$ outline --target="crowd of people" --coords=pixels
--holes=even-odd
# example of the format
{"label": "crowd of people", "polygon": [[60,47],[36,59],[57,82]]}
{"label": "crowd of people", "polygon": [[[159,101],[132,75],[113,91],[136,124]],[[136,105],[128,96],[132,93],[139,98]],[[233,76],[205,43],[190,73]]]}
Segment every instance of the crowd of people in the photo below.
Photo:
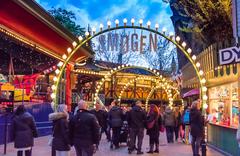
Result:
{"label": "crowd of people", "polygon": [[[169,107],[162,109],[158,108],[156,104],[151,104],[147,113],[143,108],[143,105],[141,101],[134,103],[131,108],[125,109],[121,108],[117,100],[113,100],[108,109],[102,106],[99,101],[96,104],[94,109],[90,110],[88,109],[88,105],[85,101],[81,100],[73,113],[68,113],[66,104],[59,104],[55,112],[49,115],[49,120],[53,122],[52,137],[48,143],[52,148],[52,156],[69,156],[72,145],[75,149],[77,156],[92,156],[98,149],[103,133],[105,133],[107,139],[110,143],[110,148],[118,149],[121,142],[126,142],[128,146],[128,153],[130,154],[136,150],[137,154],[143,154],[142,146],[145,128],[146,130],[146,134],[149,135],[149,154],[155,153],[159,153],[159,138],[160,132],[166,131],[167,143],[173,143],[179,140],[180,137],[184,143],[187,134],[183,131],[186,126],[190,126],[191,131],[193,156],[199,156],[199,147],[203,138],[204,130],[204,120],[199,109],[199,101],[192,102],[191,108],[186,106],[183,112],[178,108],[173,109]],[[26,156],[31,156],[31,149],[33,146],[33,138],[37,136],[37,131],[33,117],[26,111],[23,105],[22,105],[17,108],[13,121],[15,148],[17,148],[18,156],[22,156],[24,150]],[[120,133],[123,131],[127,133]]]}

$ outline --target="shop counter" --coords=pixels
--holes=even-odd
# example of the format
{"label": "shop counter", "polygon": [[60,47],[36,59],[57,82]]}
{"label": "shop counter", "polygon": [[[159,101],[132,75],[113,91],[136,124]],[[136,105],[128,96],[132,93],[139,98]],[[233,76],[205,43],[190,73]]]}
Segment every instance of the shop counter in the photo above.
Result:
{"label": "shop counter", "polygon": [[223,151],[230,154],[234,156],[240,156],[240,149],[236,140],[236,136],[237,128],[224,125],[215,124],[213,123],[209,123],[208,126],[208,137],[207,135],[208,142],[209,144],[214,146],[222,151]]}

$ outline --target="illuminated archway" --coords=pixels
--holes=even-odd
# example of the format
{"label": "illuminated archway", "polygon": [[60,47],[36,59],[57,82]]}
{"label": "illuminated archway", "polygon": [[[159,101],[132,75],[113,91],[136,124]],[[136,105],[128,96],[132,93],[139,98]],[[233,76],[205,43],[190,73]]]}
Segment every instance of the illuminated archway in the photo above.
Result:
{"label": "illuminated archway", "polygon": [[107,73],[101,80],[97,85],[97,87],[96,91],[94,95],[94,105],[96,102],[98,98],[99,100],[98,95],[98,94],[102,85],[103,85],[106,80],[107,79],[109,78],[116,73],[126,69],[133,69],[131,68],[135,69],[134,68],[142,69],[151,73],[158,77],[163,81],[164,81],[168,80],[162,76],[157,70],[150,68],[141,67],[128,65],[121,65],[119,66],[115,68],[114,68]]}
{"label": "illuminated archway", "polygon": [[[155,90],[159,88],[163,88],[166,92],[169,100],[169,106],[172,107],[174,98],[175,95],[180,94],[180,93],[177,88],[172,87],[172,86],[161,84],[158,85],[153,87],[152,88],[150,92],[147,97],[146,101],[146,105],[148,105],[149,100],[151,97],[154,91]],[[174,96],[172,96],[171,90],[175,90],[176,92]]]}
{"label": "illuminated archway", "polygon": [[[200,63],[196,61],[196,57],[195,55],[191,55],[192,51],[190,48],[186,48],[187,46],[186,42],[181,42],[180,44],[180,40],[181,40],[179,36],[174,37],[173,33],[168,34],[166,33],[166,29],[163,29],[162,32],[158,31],[159,29],[159,25],[157,24],[155,25],[155,29],[151,29],[151,23],[149,20],[147,23],[147,27],[143,27],[143,21],[141,18],[139,21],[139,26],[134,25],[135,21],[133,18],[131,21],[131,25],[127,25],[127,19],[122,20],[124,24],[123,26],[119,26],[119,20],[115,20],[115,27],[111,27],[111,21],[108,21],[107,24],[108,25],[107,29],[103,30],[103,24],[100,24],[99,28],[100,30],[97,34],[96,32],[96,28],[92,28],[92,33],[91,31],[92,36],[91,37],[89,32],[85,32],[85,39],[81,36],[78,37],[79,41],[75,41],[72,43],[73,47],[73,50],[71,47],[67,48],[67,53],[62,56],[64,62],[59,62],[58,67],[60,68],[55,70],[56,75],[54,78],[55,84],[51,87],[54,91],[51,95],[51,96],[54,101],[55,106],[56,106],[58,102],[56,96],[57,95],[58,95],[59,84],[62,76],[67,64],[79,48],[81,47],[89,41],[97,36],[101,35],[101,34],[115,30],[129,28],[143,30],[154,33],[163,37],[174,44],[187,58],[193,66],[200,83],[200,96],[203,108],[206,110],[207,106],[206,102],[208,97],[207,97],[206,93],[207,89],[205,85],[206,81],[204,77],[204,73],[200,68]],[[112,73],[111,71],[110,73],[106,75],[103,79],[104,82],[106,77],[107,79]]]}
{"label": "illuminated archway", "polygon": [[[169,99],[170,100],[174,98],[171,97],[172,95],[168,93],[168,89],[173,89],[178,92],[178,89],[173,87],[169,84],[167,80],[163,79],[165,80],[163,82],[161,77],[159,81],[157,78],[153,78],[144,76],[145,77],[138,77],[131,80],[125,85],[121,91],[119,96],[118,99],[120,102],[121,100],[121,98],[123,93],[127,88],[129,85],[138,80],[147,80],[154,81],[156,83],[158,82],[159,83],[158,85],[159,87],[161,83],[161,85],[164,89],[166,92]],[[147,107],[148,103],[145,104],[145,110]],[[149,96],[148,94],[147,98]],[[157,86],[153,87],[154,88]],[[152,89],[151,90],[152,92]]]}

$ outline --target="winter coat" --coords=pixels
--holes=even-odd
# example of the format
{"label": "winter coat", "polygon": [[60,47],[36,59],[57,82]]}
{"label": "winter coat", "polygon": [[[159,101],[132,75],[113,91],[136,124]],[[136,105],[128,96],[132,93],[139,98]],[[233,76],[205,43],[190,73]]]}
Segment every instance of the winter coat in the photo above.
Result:
{"label": "winter coat", "polygon": [[163,119],[164,117],[164,125],[167,126],[175,126],[176,121],[175,116],[173,112],[170,108],[167,108],[165,111],[164,115]]}
{"label": "winter coat", "polygon": [[130,128],[136,129],[143,128],[144,128],[146,120],[146,113],[142,108],[138,106],[134,106],[127,114],[127,120]]}
{"label": "winter coat", "polygon": [[98,110],[98,111],[94,109],[90,111],[92,112],[91,113],[95,115],[98,121],[100,126],[103,127],[107,127],[107,125],[108,113],[104,110]]}
{"label": "winter coat", "polygon": [[159,136],[160,127],[162,124],[162,118],[160,114],[158,117],[157,113],[150,113],[147,117],[147,124],[153,122],[155,120],[153,127],[149,129],[147,129],[147,133],[148,135]]}
{"label": "winter coat", "polygon": [[55,112],[57,113],[53,113],[49,114],[49,120],[52,121],[53,121],[53,138],[52,145],[53,149],[60,151],[69,151],[70,149],[69,131],[68,121],[67,119],[67,115],[65,113],[59,112]]}
{"label": "winter coat", "polygon": [[70,137],[71,143],[72,145],[76,145],[82,147],[88,147],[94,144],[98,144],[99,143],[100,131],[100,127],[96,118],[91,112],[86,110],[80,109],[76,115],[70,120]]}
{"label": "winter coat", "polygon": [[120,107],[116,106],[113,106],[109,112],[109,121],[110,125],[112,128],[117,127],[121,127],[123,123],[124,117],[123,111]]}
{"label": "winter coat", "polygon": [[195,137],[202,137],[204,133],[204,120],[203,116],[202,116],[200,111],[196,109],[191,109],[190,114],[190,123],[191,135]]}
{"label": "winter coat", "polygon": [[23,148],[32,147],[34,144],[34,137],[36,137],[38,136],[37,133],[36,125],[33,116],[29,113],[27,112],[23,113],[24,114],[14,116],[13,121],[13,129],[14,147],[17,148]]}
{"label": "winter coat", "polygon": [[178,127],[181,125],[182,120],[181,119],[181,115],[179,111],[177,115],[174,113],[175,115],[175,126]]}

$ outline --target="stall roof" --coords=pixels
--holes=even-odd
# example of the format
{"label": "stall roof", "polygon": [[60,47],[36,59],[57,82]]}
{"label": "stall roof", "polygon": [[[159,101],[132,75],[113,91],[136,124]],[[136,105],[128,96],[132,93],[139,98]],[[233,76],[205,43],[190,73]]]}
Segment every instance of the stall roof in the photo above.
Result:
{"label": "stall roof", "polygon": [[[72,42],[78,40],[73,34],[68,31],[61,25],[40,6],[36,2],[32,0],[0,0],[0,27],[2,32],[6,32],[10,31],[19,38],[22,39],[30,40],[34,46],[38,45],[43,48],[47,49],[47,51],[41,50],[40,51],[58,59],[61,59],[61,56],[65,53],[67,48],[72,46]],[[83,57],[92,55],[90,52],[82,48],[76,54],[73,59],[74,60]]]}
{"label": "stall roof", "polygon": [[[12,63],[14,72],[17,75],[22,75],[36,73],[40,73],[49,68],[52,67],[58,63],[58,60],[50,57],[43,53],[38,52],[35,48],[32,48],[18,41],[12,39],[3,33],[0,32],[0,73],[6,75],[10,74],[9,71],[9,65]],[[11,60],[10,58],[12,58],[12,61]]]}

